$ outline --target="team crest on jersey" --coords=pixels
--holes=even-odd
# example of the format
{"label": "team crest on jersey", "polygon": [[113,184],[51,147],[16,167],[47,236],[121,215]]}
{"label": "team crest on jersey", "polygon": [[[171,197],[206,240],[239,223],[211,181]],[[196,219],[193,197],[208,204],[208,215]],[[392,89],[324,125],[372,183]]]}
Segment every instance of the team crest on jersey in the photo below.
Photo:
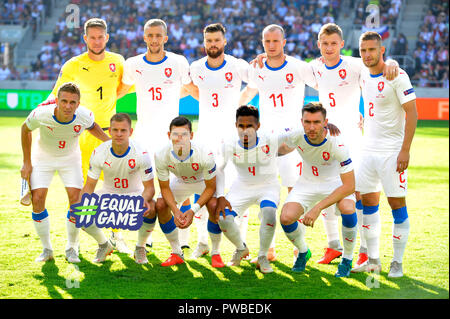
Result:
{"label": "team crest on jersey", "polygon": [[269,146],[268,145],[264,145],[261,149],[265,154],[268,154],[270,150]]}
{"label": "team crest on jersey", "polygon": [[172,69],[170,68],[165,68],[165,72],[164,70],[166,77],[167,77],[169,78],[172,74]]}
{"label": "team crest on jersey", "polygon": [[346,77],[346,70],[344,69],[342,69],[338,71],[339,75],[343,81]]}
{"label": "team crest on jersey", "polygon": [[136,164],[135,159],[129,159],[128,162],[128,164],[131,169],[135,168]]}
{"label": "team crest on jersey", "polygon": [[233,76],[231,72],[227,72],[226,74],[225,72],[225,77],[228,82],[231,82],[233,77]]}
{"label": "team crest on jersey", "polygon": [[117,71],[116,70],[116,67],[114,63],[110,63],[109,66],[110,70],[113,72]]}
{"label": "team crest on jersey", "polygon": [[330,159],[330,153],[326,152],[322,152],[324,153],[322,155],[324,160],[327,161]]}
{"label": "team crest on jersey", "polygon": [[292,73],[288,73],[287,75],[286,73],[286,79],[289,84],[290,84],[292,83],[294,78]]}
{"label": "team crest on jersey", "polygon": [[197,163],[192,163],[192,168],[195,172],[196,171],[199,169],[199,164]]}
{"label": "team crest on jersey", "polygon": [[379,82],[378,84],[378,88],[379,92],[382,92],[384,88],[384,82]]}
{"label": "team crest on jersey", "polygon": [[81,125],[75,125],[74,127],[74,131],[77,133],[79,133],[81,129]]}

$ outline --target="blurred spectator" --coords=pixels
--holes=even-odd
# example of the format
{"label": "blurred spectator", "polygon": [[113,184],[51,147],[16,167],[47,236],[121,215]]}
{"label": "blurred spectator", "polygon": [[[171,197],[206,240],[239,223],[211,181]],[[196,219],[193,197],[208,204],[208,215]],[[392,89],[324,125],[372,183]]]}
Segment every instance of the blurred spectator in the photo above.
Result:
{"label": "blurred spectator", "polygon": [[415,73],[412,78],[414,84],[423,87],[448,87],[448,75],[449,71],[448,54],[449,28],[448,1],[443,1],[431,0],[429,9],[428,9],[421,26],[413,56],[415,63]]}
{"label": "blurred spectator", "polygon": [[0,69],[0,79],[1,81],[5,80],[9,80],[10,78],[11,72],[7,65],[5,65],[3,64]]}
{"label": "blurred spectator", "polygon": [[[169,40],[165,46],[166,50],[184,55],[191,62],[204,56],[203,41],[203,28],[208,24],[220,21],[227,29],[227,40],[226,53],[249,61],[263,51],[261,40],[261,31],[266,25],[274,23],[285,27],[287,43],[284,52],[303,60],[310,60],[320,55],[316,42],[320,27],[325,23],[336,21],[343,0],[275,0],[270,2],[262,0],[205,0],[201,1],[185,0],[158,0],[154,1],[134,0],[107,1],[103,0],[77,0],[80,10],[80,26],[91,17],[99,16],[107,21],[110,38],[107,49],[121,54],[126,58],[146,52],[146,46],[142,38],[143,26],[148,19],[157,17],[162,19],[167,23]],[[420,85],[427,86],[440,81],[448,86],[448,1],[431,0],[418,36],[413,58],[416,60],[416,67],[410,77]],[[62,64],[72,57],[85,51],[85,44],[82,38],[84,31],[82,27],[69,29],[65,24],[65,12],[54,27],[51,41],[46,43],[26,74],[19,74],[23,78],[55,80]],[[369,3],[377,3],[380,9],[380,24],[396,24],[403,0],[359,0],[350,2],[356,11],[354,24],[364,24],[368,14],[365,10]],[[42,7],[42,0],[0,0],[0,4],[6,9],[0,11],[0,19],[12,19],[20,12],[19,22],[31,23],[33,10]],[[405,35],[401,34],[392,42],[390,55],[408,55],[408,43]],[[350,48],[342,54],[351,54]],[[353,55],[360,56],[356,49]]]}

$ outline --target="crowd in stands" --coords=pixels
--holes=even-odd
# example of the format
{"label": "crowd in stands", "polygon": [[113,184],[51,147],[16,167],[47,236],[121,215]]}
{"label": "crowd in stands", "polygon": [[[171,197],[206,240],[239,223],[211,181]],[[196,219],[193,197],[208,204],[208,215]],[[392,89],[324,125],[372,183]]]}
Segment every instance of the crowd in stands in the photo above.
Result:
{"label": "crowd in stands", "polygon": [[[199,1],[157,0],[153,1],[135,0],[102,1],[73,0],[80,8],[80,28],[67,28],[64,16],[56,23],[51,40],[45,43],[35,62],[27,69],[20,73],[10,67],[9,79],[22,79],[55,80],[63,63],[73,56],[80,54],[85,51],[85,45],[82,39],[84,22],[91,17],[101,17],[107,21],[110,38],[108,45],[110,51],[120,53],[126,58],[146,52],[146,46],[142,39],[144,23],[151,17],[159,17],[167,22],[169,39],[165,49],[183,55],[191,62],[204,56],[202,29],[208,24],[221,21],[227,29],[227,42],[226,53],[249,61],[262,51],[261,34],[262,28],[269,23],[276,23],[285,27],[287,42],[285,50],[287,54],[307,61],[320,55],[316,42],[318,32],[323,24],[336,21],[342,0],[277,0],[273,1],[255,0],[207,0]],[[430,8],[418,37],[417,48],[414,54],[416,69],[406,71],[412,72],[411,77],[418,86],[428,86],[437,81],[448,83],[448,1],[431,0]],[[380,8],[382,24],[395,24],[402,0],[380,0],[376,2]],[[406,36],[400,34],[393,42],[391,55],[408,55]],[[365,20],[368,0],[353,0],[352,3],[357,10],[354,24],[362,24]],[[46,0],[2,0],[6,3],[28,3],[32,1],[42,2]]]}
{"label": "crowd in stands", "polygon": [[449,26],[448,1],[431,0],[429,8],[425,16],[419,32],[417,38],[416,46],[413,55],[415,62],[415,68],[410,76],[414,84],[420,87],[449,87]]}
{"label": "crowd in stands", "polygon": [[[318,1],[304,0],[279,0],[270,2],[262,0],[217,0],[191,1],[157,0],[152,2],[141,0],[125,0],[114,2],[80,0],[71,2],[80,5],[80,26],[90,17],[101,17],[107,21],[110,38],[108,45],[110,51],[120,53],[126,58],[145,52],[146,48],[142,38],[144,25],[149,17],[160,17],[167,23],[169,40],[165,47],[169,51],[184,55],[191,62],[204,56],[202,29],[208,24],[221,21],[227,29],[227,43],[226,53],[242,58],[248,61],[263,51],[261,40],[261,31],[268,21],[282,25],[285,29],[287,37],[286,52],[303,60],[312,59],[320,54],[316,46],[317,33],[324,23],[336,21],[340,0],[322,0]],[[85,51],[85,45],[82,40],[83,28],[71,29],[67,28],[63,16],[55,26],[51,42],[46,43],[38,57],[31,67],[31,77],[46,80],[56,79],[60,66],[71,57]]]}
{"label": "crowd in stands", "polygon": [[9,25],[20,25],[24,27],[31,26],[32,33],[35,38],[36,32],[41,25],[44,18],[50,16],[53,0],[0,0],[0,24]]}

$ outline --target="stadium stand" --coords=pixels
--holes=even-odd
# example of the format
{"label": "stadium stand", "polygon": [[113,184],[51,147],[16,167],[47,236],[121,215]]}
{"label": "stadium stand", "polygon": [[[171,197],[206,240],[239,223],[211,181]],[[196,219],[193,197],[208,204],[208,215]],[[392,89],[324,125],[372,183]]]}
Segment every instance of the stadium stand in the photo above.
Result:
{"label": "stadium stand", "polygon": [[[368,14],[365,9],[369,5],[369,0],[278,0],[269,2],[261,0],[215,0],[193,1],[158,0],[150,2],[142,0],[94,1],[76,0],[70,2],[80,7],[80,26],[89,18],[96,16],[103,18],[108,22],[110,35],[109,50],[122,54],[126,58],[145,52],[146,49],[142,40],[143,26],[148,18],[157,17],[164,19],[169,26],[169,39],[166,49],[186,56],[189,62],[204,56],[202,28],[207,24],[220,21],[225,25],[228,31],[227,53],[231,54],[249,61],[257,54],[263,51],[260,39],[262,28],[269,23],[277,23],[285,28],[287,36],[286,53],[307,61],[320,55],[316,44],[317,34],[321,25],[328,22],[339,23],[338,18],[341,13],[352,25],[353,30],[360,32]],[[389,27],[387,55],[396,58],[409,73],[414,84],[421,87],[448,87],[448,1],[428,0],[426,4],[427,10],[419,14],[424,23],[419,27],[415,21],[418,34],[413,35],[417,43],[412,43],[408,28],[400,23],[408,19],[407,6],[416,2],[411,0],[379,0],[370,2],[380,7],[380,23]],[[53,26],[53,30],[32,62],[24,65],[17,71],[18,66],[11,63],[0,69],[0,79],[17,80],[55,80],[61,66],[67,59],[84,51],[85,47],[82,37],[83,28],[67,28],[65,18],[68,14],[64,10]],[[51,15],[54,4],[51,0],[1,0],[2,12],[0,19],[0,24],[35,25],[37,30],[45,22],[45,18]],[[344,52],[358,56],[358,50],[355,45],[346,47]],[[342,12],[344,3],[350,7],[353,14]],[[36,19],[33,15],[34,10],[41,12],[40,19]],[[349,29],[343,29],[347,39]]]}

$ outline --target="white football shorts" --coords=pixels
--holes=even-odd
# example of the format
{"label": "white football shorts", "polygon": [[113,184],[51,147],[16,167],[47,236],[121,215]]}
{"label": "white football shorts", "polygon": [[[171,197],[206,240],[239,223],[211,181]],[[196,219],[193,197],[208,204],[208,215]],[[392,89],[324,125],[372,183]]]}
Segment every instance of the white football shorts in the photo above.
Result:
{"label": "white football shorts", "polygon": [[407,191],[407,170],[401,173],[396,172],[398,153],[391,153],[387,154],[379,153],[362,153],[360,163],[358,170],[358,174],[356,177],[356,190],[363,194],[378,192],[383,188],[384,192],[387,197],[406,197]]}

